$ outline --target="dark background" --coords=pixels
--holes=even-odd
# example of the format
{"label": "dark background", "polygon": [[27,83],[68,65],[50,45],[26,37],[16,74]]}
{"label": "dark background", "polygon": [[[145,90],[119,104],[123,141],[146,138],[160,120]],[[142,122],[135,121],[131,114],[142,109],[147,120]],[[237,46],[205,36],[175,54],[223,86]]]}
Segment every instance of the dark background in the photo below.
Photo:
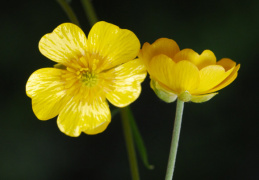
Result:
{"label": "dark background", "polygon": [[[117,0],[111,1],[100,1],[94,0],[93,4],[100,20],[104,20],[133,31],[138,37],[142,43],[147,42],[152,43],[160,37],[172,38],[179,44],[180,48],[191,48],[200,53],[205,49],[210,49],[215,53],[218,59],[228,57],[241,64],[238,78],[210,101],[202,104],[186,103],[174,178],[178,180],[259,180],[259,147],[258,88],[259,34],[259,1],[255,0],[239,1],[229,0],[207,1],[203,0],[195,1],[176,1],[138,0],[126,1]],[[43,35],[50,32],[61,23],[69,21],[66,15],[56,1],[46,0],[37,1],[32,0],[14,1],[2,2],[0,12],[0,80],[1,90],[0,113],[0,180],[64,180],[69,179],[82,180],[131,180],[125,144],[119,115],[115,116],[105,132],[98,135],[92,136],[83,134],[77,138],[69,137],[60,132],[56,124],[56,118],[45,122],[38,120],[32,112],[31,101],[25,94],[25,84],[31,73],[37,69],[53,65],[54,63],[41,55],[38,49],[38,42]],[[131,105],[134,114],[147,148],[150,163],[156,166],[154,170],[147,170],[139,159],[140,176],[144,180],[160,180],[164,179],[171,138],[175,108],[175,103],[167,104],[157,98],[149,86],[149,77],[142,85],[143,89],[140,98]],[[79,1],[73,0],[71,4],[78,17],[84,31],[87,35],[90,27]]]}

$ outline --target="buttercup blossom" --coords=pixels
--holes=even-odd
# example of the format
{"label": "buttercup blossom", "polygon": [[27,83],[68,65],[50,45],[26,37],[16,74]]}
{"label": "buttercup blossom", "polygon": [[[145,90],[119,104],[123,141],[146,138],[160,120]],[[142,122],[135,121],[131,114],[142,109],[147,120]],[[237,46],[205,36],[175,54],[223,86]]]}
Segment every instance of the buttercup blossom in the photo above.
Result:
{"label": "buttercup blossom", "polygon": [[230,59],[224,58],[217,62],[214,53],[209,50],[204,50],[200,55],[191,49],[186,49],[180,50],[176,42],[173,40],[165,38],[160,38],[152,44],[146,43],[143,46],[139,54],[140,60],[144,63],[151,78],[151,86],[159,98],[160,98],[166,102],[171,102],[175,101],[177,97],[185,102],[189,101],[196,102],[204,102],[210,99],[217,94],[215,92],[225,87],[235,80],[240,66]]}
{"label": "buttercup blossom", "polygon": [[146,71],[144,65],[137,59],[134,60],[138,53],[140,48],[140,42],[134,33],[126,29],[122,29],[112,24],[102,21],[95,24],[92,28],[87,38],[81,29],[76,25],[69,23],[60,24],[53,32],[42,37],[39,43],[39,49],[42,54],[51,60],[57,63],[53,68],[43,68],[36,71],[30,76],[26,85],[26,93],[32,100],[32,109],[39,120],[48,120],[58,115],[57,122],[59,129],[67,135],[77,137],[82,132],[89,134],[96,134],[104,131],[107,127],[111,120],[111,115],[107,100],[114,105],[118,107],[125,107],[137,99],[141,91],[141,82],[146,78]]}

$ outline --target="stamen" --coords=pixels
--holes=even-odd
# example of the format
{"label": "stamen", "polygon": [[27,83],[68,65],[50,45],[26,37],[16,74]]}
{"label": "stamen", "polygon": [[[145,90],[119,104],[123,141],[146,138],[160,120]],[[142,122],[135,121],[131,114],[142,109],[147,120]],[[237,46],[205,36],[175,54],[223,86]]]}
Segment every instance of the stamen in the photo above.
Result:
{"label": "stamen", "polygon": [[97,68],[97,64],[98,66],[99,60],[97,59],[93,59],[92,66],[92,71],[95,71]]}
{"label": "stamen", "polygon": [[[67,68],[67,70],[71,76],[72,76],[80,82],[86,87],[91,87],[91,88],[97,85],[99,81],[98,73],[99,59],[97,58],[92,57],[89,53],[86,53],[85,56],[83,56],[76,60],[75,59],[70,61],[70,65]],[[69,82],[67,86],[71,86],[71,84]]]}
{"label": "stamen", "polygon": [[87,57],[83,56],[80,58],[80,60],[84,66],[84,67],[88,67]]}

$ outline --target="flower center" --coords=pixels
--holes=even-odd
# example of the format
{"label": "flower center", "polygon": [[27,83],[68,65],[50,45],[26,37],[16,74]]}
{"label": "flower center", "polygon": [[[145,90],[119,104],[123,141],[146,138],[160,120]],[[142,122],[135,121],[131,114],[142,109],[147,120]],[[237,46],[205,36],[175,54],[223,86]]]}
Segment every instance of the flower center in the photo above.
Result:
{"label": "flower center", "polygon": [[92,87],[96,85],[98,81],[97,75],[96,74],[92,72],[86,71],[87,72],[83,72],[81,76],[81,80],[83,83],[85,85],[89,87]]}
{"label": "flower center", "polygon": [[[67,74],[64,78],[68,81],[69,81],[75,78],[76,81],[74,82],[81,82],[81,83],[83,86],[91,88],[97,85],[100,79],[98,75],[99,74],[98,67],[99,60],[94,58],[88,57],[89,55],[87,56],[83,56],[77,60],[71,61],[68,67],[66,67],[67,71],[71,72]],[[67,83],[70,85],[71,85],[71,83]]]}

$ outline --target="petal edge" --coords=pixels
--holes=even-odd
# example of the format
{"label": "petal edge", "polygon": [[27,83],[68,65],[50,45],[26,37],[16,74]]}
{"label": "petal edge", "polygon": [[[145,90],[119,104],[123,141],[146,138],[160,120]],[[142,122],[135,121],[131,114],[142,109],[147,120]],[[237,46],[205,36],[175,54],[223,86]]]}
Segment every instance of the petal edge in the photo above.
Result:
{"label": "petal edge", "polygon": [[40,40],[39,45],[39,49],[42,54],[53,61],[57,62],[58,63],[65,64],[69,62],[71,60],[80,58],[81,56],[85,54],[87,40],[85,35],[83,31],[77,26],[71,23],[64,23],[55,28],[52,33],[45,34]]}

